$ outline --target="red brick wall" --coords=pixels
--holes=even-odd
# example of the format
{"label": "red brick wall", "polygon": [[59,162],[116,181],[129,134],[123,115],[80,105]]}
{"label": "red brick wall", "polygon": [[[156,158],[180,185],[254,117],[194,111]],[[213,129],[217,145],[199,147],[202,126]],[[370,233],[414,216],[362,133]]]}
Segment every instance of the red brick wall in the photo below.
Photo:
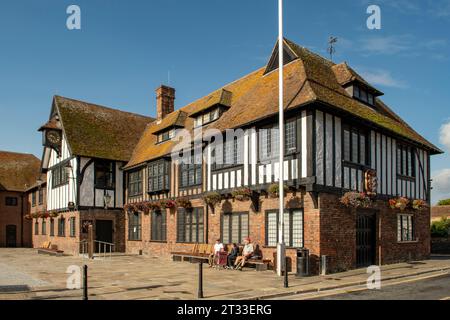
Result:
{"label": "red brick wall", "polygon": [[[58,221],[59,217],[54,219],[55,223],[54,236],[50,236],[50,218],[46,219],[47,230],[46,235],[41,235],[41,229],[42,219],[37,219],[39,224],[39,235],[36,236],[33,229],[33,248],[41,248],[45,242],[50,241],[52,245],[56,245],[59,250],[63,250],[68,254],[78,254],[79,250],[79,242],[87,238],[87,234],[81,234],[81,221],[86,220],[93,221],[93,226],[94,238],[95,236],[95,220],[109,220],[113,221],[113,240],[116,247],[115,252],[125,252],[125,224],[123,211],[119,210],[110,210],[96,209],[94,210],[75,212],[67,212],[60,215],[66,219],[65,228],[65,237],[58,237]],[[70,218],[75,216],[75,237],[70,237]],[[33,227],[35,222],[37,220],[33,220]]]}
{"label": "red brick wall", "polygon": [[[24,194],[20,192],[16,192],[0,191],[0,247],[6,246],[6,227],[9,225],[16,225],[16,243],[18,247],[22,246],[27,247],[31,246],[31,225],[30,221],[23,219],[22,223],[22,217],[27,213],[28,207],[28,203]],[[7,197],[14,197],[18,199],[18,203],[17,206],[6,206],[5,202]],[[22,225],[23,227],[23,244],[22,241]]]}
{"label": "red brick wall", "polygon": [[[319,262],[322,255],[329,256],[328,267],[330,271],[335,272],[356,268],[356,210],[343,207],[340,203],[337,195],[322,193],[318,196],[318,209],[315,208],[313,199],[310,194],[303,191],[295,194],[288,194],[286,202],[295,203],[289,207],[304,207],[304,246],[310,250],[311,260],[311,272],[315,274],[319,273]],[[413,212],[415,220],[415,236],[418,240],[411,243],[397,243],[397,217],[399,213],[388,208],[387,201],[378,201],[375,205],[377,220],[377,245],[376,263],[381,264],[390,264],[405,261],[409,259],[428,259],[430,251],[430,209],[419,212]],[[213,243],[216,239],[221,237],[220,232],[221,215],[223,211],[230,212],[249,212],[249,224],[250,236],[255,244],[259,244],[265,258],[272,259],[276,248],[265,247],[265,210],[277,210],[279,200],[266,197],[260,197],[261,204],[260,212],[253,212],[250,201],[242,202],[231,200],[224,201],[212,211],[208,209],[208,243]],[[156,256],[167,256],[172,251],[185,251],[190,249],[192,245],[176,243],[176,212],[172,211],[167,217],[167,243],[156,243],[150,241],[150,215],[142,215],[142,241],[126,241],[126,250],[130,253],[138,253],[140,249],[145,254]],[[289,249],[286,254],[292,259],[294,273],[296,270],[296,250]],[[191,200],[194,207],[203,207],[203,200]],[[205,207],[205,217],[207,211]]]}

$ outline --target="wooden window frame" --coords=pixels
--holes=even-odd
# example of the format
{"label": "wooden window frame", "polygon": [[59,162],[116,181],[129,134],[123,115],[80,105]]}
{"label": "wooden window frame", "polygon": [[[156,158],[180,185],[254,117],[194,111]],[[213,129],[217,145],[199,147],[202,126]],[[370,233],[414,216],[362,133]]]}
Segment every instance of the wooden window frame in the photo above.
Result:
{"label": "wooden window frame", "polygon": [[74,217],[70,217],[69,222],[69,236],[73,238],[76,237],[76,218]]}
{"label": "wooden window frame", "polygon": [[58,220],[58,237],[65,237],[65,228],[66,226],[65,222],[66,219],[62,217],[61,216]]}
{"label": "wooden window frame", "polygon": [[[401,243],[405,243],[414,242],[416,241],[415,234],[415,219],[414,215],[410,214],[399,214],[397,217],[398,228],[397,233],[398,242]],[[407,222],[406,230],[408,231],[408,235],[406,238],[403,232],[405,229],[403,223],[404,223],[403,218],[404,218],[406,217],[408,221]]]}
{"label": "wooden window frame", "polygon": [[[183,189],[202,186],[203,180],[204,180],[203,175],[203,156],[201,152],[200,156],[202,159],[202,164],[196,164],[195,161],[193,151],[189,160],[190,162],[194,158],[194,163],[188,164],[183,163],[179,164],[179,185],[181,189]],[[186,182],[184,179],[182,174],[186,173]],[[191,177],[193,177],[193,181],[191,184]]]}
{"label": "wooden window frame", "polygon": [[65,185],[69,185],[69,175],[66,169],[66,167],[67,163],[61,163],[56,166],[51,170],[52,178],[52,189],[55,189]]}
{"label": "wooden window frame", "polygon": [[[190,208],[192,209],[179,208],[177,212],[177,243],[205,243],[205,211],[203,207]],[[192,236],[194,226],[196,233],[196,240]],[[196,215],[196,221],[194,224],[192,221],[192,216]],[[189,225],[189,235],[186,234],[186,226]],[[199,221],[200,215],[202,217],[201,224]],[[201,240],[199,236],[201,230],[202,238]]]}
{"label": "wooden window frame", "polygon": [[[94,161],[94,182],[95,188],[99,189],[110,190],[115,190],[115,183],[116,177],[115,170],[116,164],[115,166],[115,161],[103,160],[98,160]],[[97,176],[98,171],[103,171],[102,178],[104,182],[99,181],[100,179],[101,178]],[[107,177],[108,175],[112,175],[110,177],[110,184],[108,184]]]}
{"label": "wooden window frame", "polygon": [[[289,228],[289,243],[285,243],[287,248],[296,248],[296,249],[304,247],[304,233],[305,229],[304,216],[304,208],[294,208],[292,209],[285,209],[284,214],[289,213],[289,226],[283,226]],[[294,223],[293,219],[295,211],[301,211],[301,216],[302,226],[301,224],[302,232],[301,247],[294,247]],[[278,229],[279,214],[279,210],[265,210],[265,247],[276,247],[268,243],[269,241],[268,237],[269,231],[269,214],[276,214],[276,238],[278,243],[279,230]]]}
{"label": "wooden window frame", "polygon": [[[161,210],[159,211],[152,211],[151,216],[151,221],[150,240],[153,242],[167,242],[167,214],[166,210]],[[157,220],[157,216],[161,216],[160,220]]]}
{"label": "wooden window frame", "polygon": [[[415,155],[416,155],[416,151],[415,147],[399,142],[397,144],[396,156],[397,164],[397,178],[416,179],[416,167],[417,165]],[[406,159],[403,157],[406,151]],[[408,154],[412,157],[409,159]],[[411,175],[409,174],[411,170]],[[411,162],[408,161],[411,160]]]}
{"label": "wooden window frame", "polygon": [[[128,241],[142,241],[142,214],[139,212],[129,212],[128,215]],[[136,228],[136,232],[135,233],[134,228]],[[135,236],[131,237],[133,236],[131,235],[137,235]],[[133,216],[133,219],[130,218]],[[137,215],[137,219],[135,218]]]}
{"label": "wooden window frame", "polygon": [[5,197],[5,206],[12,207],[17,207],[18,205],[18,197]]}
{"label": "wooden window frame", "polygon": [[[167,160],[163,159],[164,160],[160,160],[153,162],[149,163],[147,167],[147,171],[148,175],[147,182],[148,193],[151,194],[169,192],[170,190],[170,174],[171,162]],[[158,186],[156,189],[153,184],[155,180],[158,181],[158,179],[162,179],[161,188],[159,188],[159,181]],[[155,176],[154,171],[155,166],[157,169],[157,173]],[[162,164],[163,169],[161,173],[159,168]]]}
{"label": "wooden window frame", "polygon": [[[370,134],[368,130],[360,128],[356,126],[348,124],[342,124],[342,152],[343,162],[347,164],[365,167],[371,167],[370,142]],[[358,140],[356,144],[358,148],[357,153],[357,161],[354,161],[353,157],[354,141],[354,136],[355,132]],[[349,132],[349,159],[346,158],[346,141],[345,137],[347,132]],[[363,135],[365,141],[364,146],[365,150],[364,151],[365,162],[363,164],[361,159],[362,151],[362,147],[361,138]]]}
{"label": "wooden window frame", "polygon": [[[243,244],[244,239],[248,237],[249,237],[250,229],[250,217],[249,212],[232,212],[228,213],[223,213],[221,216],[221,229],[220,227],[221,234],[221,238],[223,241],[225,231],[227,231],[230,242],[229,244],[234,243],[233,238],[233,231],[232,216],[238,216],[238,238],[237,244]],[[242,224],[242,217],[246,215],[248,225],[247,226],[247,235],[243,235]],[[227,215],[231,218],[228,219],[228,226],[225,226],[224,217],[226,215]]]}
{"label": "wooden window frame", "polygon": [[144,170],[140,169],[138,170],[130,171],[128,174],[128,196],[131,197],[141,196],[143,193],[143,171]]}

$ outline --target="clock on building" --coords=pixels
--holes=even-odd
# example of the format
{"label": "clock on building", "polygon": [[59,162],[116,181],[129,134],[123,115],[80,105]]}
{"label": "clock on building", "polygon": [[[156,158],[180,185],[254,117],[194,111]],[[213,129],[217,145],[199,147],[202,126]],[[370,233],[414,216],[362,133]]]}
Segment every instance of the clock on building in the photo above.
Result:
{"label": "clock on building", "polygon": [[61,137],[60,132],[59,132],[55,130],[50,130],[46,132],[46,137],[49,144],[54,145],[59,145],[61,141]]}

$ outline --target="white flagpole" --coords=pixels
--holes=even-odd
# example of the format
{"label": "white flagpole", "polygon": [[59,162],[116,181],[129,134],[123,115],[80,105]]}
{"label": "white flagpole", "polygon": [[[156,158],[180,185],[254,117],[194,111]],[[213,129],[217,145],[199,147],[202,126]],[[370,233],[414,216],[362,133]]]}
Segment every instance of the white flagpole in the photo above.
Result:
{"label": "white flagpole", "polygon": [[283,84],[284,68],[284,48],[283,25],[283,0],[279,0],[279,37],[278,41],[279,57],[279,209],[278,232],[277,259],[277,272],[278,276],[282,276],[282,272],[285,268],[285,254],[284,231],[284,105],[284,88]]}

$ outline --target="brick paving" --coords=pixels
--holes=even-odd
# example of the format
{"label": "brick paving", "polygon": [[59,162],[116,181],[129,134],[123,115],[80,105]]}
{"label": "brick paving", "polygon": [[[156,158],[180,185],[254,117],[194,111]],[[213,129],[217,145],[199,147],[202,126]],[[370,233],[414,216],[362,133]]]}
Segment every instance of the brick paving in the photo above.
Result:
{"label": "brick paving", "polygon": [[[158,258],[146,256],[124,255],[115,255],[112,259],[87,261],[79,257],[68,256],[60,257],[40,255],[33,249],[0,249],[0,299],[81,299],[82,290],[66,290],[67,268],[72,265],[81,266],[86,263],[89,267],[89,299],[112,300],[170,299],[175,300],[197,299],[198,265],[183,262],[173,262],[166,258]],[[267,298],[302,292],[316,291],[359,283],[363,283],[368,279],[365,270],[358,270],[322,277],[297,278],[293,275],[289,276],[290,288],[283,288],[283,279],[277,277],[272,271],[258,272],[252,269],[242,271],[214,270],[204,267],[204,293],[206,299],[229,300]],[[450,257],[409,264],[405,263],[382,267],[382,277],[386,279],[450,270]]]}

